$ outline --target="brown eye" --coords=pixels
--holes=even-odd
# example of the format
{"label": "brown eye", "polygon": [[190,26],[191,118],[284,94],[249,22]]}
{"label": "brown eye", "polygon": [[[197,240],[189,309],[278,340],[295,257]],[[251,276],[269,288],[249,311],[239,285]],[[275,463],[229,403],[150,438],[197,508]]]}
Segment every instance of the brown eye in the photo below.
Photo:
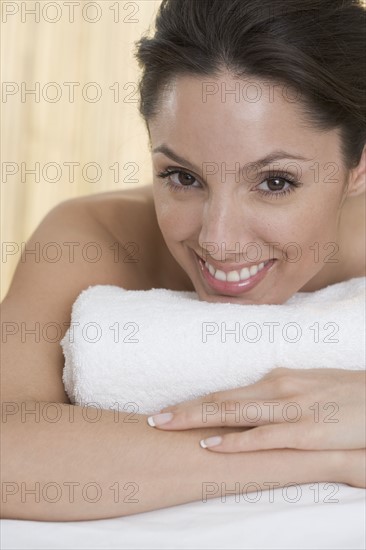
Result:
{"label": "brown eye", "polygon": [[299,187],[302,186],[302,183],[297,181],[294,177],[286,172],[285,174],[279,173],[268,173],[259,186],[256,187],[256,190],[262,195],[268,198],[272,198],[277,199],[285,196],[294,191]]}
{"label": "brown eye", "polygon": [[267,185],[271,192],[272,191],[282,191],[287,182],[282,178],[278,177],[267,178]]}
{"label": "brown eye", "polygon": [[179,183],[183,185],[184,186],[188,186],[192,184],[195,180],[195,178],[189,174],[184,172],[177,172],[178,179]]}
{"label": "brown eye", "polygon": [[[180,170],[167,170],[164,172],[157,173],[157,177],[165,179],[164,185],[168,187],[173,191],[178,191],[182,190],[187,191],[198,188],[191,184],[194,182],[198,182],[195,177],[187,172]],[[173,177],[179,180],[178,181],[174,181]]]}

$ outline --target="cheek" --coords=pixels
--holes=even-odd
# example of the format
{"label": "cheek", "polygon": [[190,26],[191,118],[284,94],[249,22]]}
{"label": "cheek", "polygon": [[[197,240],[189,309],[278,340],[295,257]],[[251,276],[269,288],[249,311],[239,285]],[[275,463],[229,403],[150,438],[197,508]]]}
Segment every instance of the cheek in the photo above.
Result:
{"label": "cheek", "polygon": [[279,253],[279,257],[289,262],[289,266],[298,264],[300,261],[304,265],[313,265],[314,259],[319,258],[328,251],[333,249],[330,243],[334,244],[337,239],[337,205],[331,201],[327,204],[325,200],[316,204],[306,204],[305,200],[302,207],[279,212],[275,219],[267,219],[271,229],[266,231],[265,239],[277,244],[273,244]]}
{"label": "cheek", "polygon": [[156,200],[156,206],[155,208],[159,226],[164,237],[167,242],[181,241],[197,235],[200,225],[202,217],[202,212],[200,206],[192,202],[188,204],[188,201],[182,201],[164,196]]}

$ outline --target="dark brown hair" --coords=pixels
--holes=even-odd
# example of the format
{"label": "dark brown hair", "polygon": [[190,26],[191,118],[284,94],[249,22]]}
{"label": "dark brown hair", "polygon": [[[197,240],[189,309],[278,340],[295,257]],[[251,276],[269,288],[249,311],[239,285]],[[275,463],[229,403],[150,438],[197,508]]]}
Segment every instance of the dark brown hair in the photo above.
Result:
{"label": "dark brown hair", "polygon": [[366,9],[362,0],[162,0],[155,22],[155,31],[153,36],[144,35],[136,44],[135,56],[143,71],[139,84],[140,99],[139,110],[146,124],[156,116],[164,89],[179,75],[219,76],[224,70],[239,78],[255,77],[259,79],[294,87],[301,90],[301,107],[308,123],[323,131],[339,128],[341,139],[343,160],[347,170],[358,165],[366,139],[366,54]]}

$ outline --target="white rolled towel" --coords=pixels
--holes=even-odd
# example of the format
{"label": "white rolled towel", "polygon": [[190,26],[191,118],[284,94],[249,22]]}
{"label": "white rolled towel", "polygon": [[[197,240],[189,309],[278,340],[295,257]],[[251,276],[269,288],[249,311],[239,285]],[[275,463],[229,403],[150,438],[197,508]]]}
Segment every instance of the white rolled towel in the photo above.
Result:
{"label": "white rolled towel", "polygon": [[321,368],[365,369],[365,276],[332,285],[312,293],[297,293],[282,305],[243,305],[228,303],[211,303],[200,300],[195,292],[158,289],[132,291],[110,285],[90,286],[79,295],[72,308],[71,324],[61,342],[65,360],[63,379],[65,389],[72,403],[77,405],[136,412],[140,414],[151,414],[165,407],[217,391],[230,389],[252,383],[277,366],[302,369]]}

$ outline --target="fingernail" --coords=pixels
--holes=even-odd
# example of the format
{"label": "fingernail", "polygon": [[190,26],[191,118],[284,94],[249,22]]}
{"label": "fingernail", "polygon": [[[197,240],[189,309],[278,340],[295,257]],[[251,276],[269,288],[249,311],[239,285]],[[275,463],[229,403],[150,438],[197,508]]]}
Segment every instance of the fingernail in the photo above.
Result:
{"label": "fingernail", "polygon": [[147,422],[149,425],[153,427],[158,426],[164,424],[168,422],[173,418],[173,414],[171,413],[163,413],[158,415],[150,416],[148,417]]}
{"label": "fingernail", "polygon": [[218,436],[214,436],[209,438],[201,440],[200,441],[200,445],[203,449],[204,448],[215,446],[221,443],[222,441],[222,437]]}

